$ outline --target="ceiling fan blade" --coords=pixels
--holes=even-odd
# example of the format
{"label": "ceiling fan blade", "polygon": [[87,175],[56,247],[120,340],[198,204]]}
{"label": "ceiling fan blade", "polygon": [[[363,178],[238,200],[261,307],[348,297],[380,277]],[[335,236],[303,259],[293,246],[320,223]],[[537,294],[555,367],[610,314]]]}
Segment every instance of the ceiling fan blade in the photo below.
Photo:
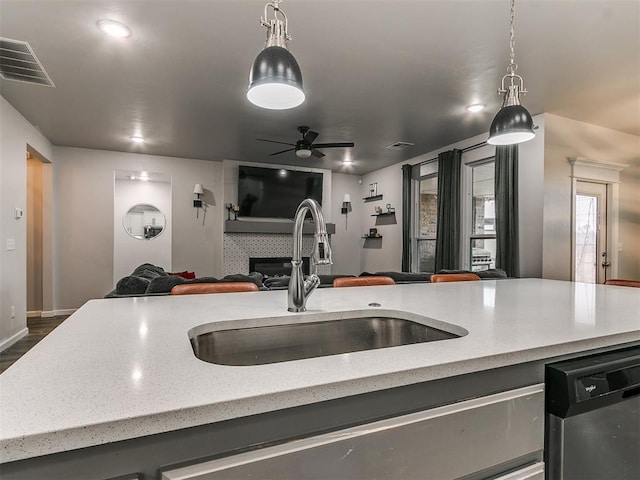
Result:
{"label": "ceiling fan blade", "polygon": [[303,141],[308,143],[311,144],[312,144],[319,134],[316,132],[312,131],[308,130],[310,131],[307,131],[303,138]]}
{"label": "ceiling fan blade", "polygon": [[274,153],[270,154],[270,156],[273,156],[281,154],[287,152],[295,150],[295,148],[292,148],[288,149]]}
{"label": "ceiling fan blade", "polygon": [[318,158],[321,158],[325,156],[325,154],[315,149],[312,150],[312,155]]}
{"label": "ceiling fan blade", "polygon": [[337,143],[326,143],[314,144],[313,147],[316,148],[346,148],[353,147],[356,145],[352,142],[339,142]]}
{"label": "ceiling fan blade", "polygon": [[255,140],[261,141],[280,144],[294,146],[296,145],[290,143],[277,141],[265,139],[261,139],[259,138]]}

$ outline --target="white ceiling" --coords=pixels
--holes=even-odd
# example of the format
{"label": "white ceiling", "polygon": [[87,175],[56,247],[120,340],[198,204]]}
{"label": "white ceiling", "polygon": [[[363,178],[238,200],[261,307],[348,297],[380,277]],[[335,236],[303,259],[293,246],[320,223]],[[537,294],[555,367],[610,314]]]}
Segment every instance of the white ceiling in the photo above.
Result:
{"label": "white ceiling", "polygon": [[[56,84],[56,89],[4,80],[0,81],[0,93],[56,145],[71,146],[213,160],[228,159],[310,166],[360,174],[389,165],[487,131],[501,100],[496,92],[508,61],[509,0],[285,0],[281,6],[288,16],[293,41],[290,46],[302,69],[308,100],[299,108],[286,111],[265,111],[249,103],[245,98],[249,68],[264,44],[265,30],[258,24],[265,4],[264,0],[130,0],[126,1],[60,0],[0,0],[0,36],[29,42]],[[532,114],[548,112],[640,136],[640,0],[516,0],[516,60],[529,92],[522,100]],[[292,143],[299,138],[296,126],[305,124],[321,134],[316,142],[355,141],[356,148],[327,150],[325,159],[297,159],[293,153],[271,157],[281,146],[255,141],[262,137]],[[108,38],[95,25],[104,17],[121,21],[133,29],[129,39]],[[487,110],[477,115],[465,111],[466,104],[487,103]],[[416,144],[399,152],[384,147],[398,140]],[[340,166],[347,151],[355,162],[351,168]],[[148,140],[141,146],[130,141],[131,135],[142,135]]]}

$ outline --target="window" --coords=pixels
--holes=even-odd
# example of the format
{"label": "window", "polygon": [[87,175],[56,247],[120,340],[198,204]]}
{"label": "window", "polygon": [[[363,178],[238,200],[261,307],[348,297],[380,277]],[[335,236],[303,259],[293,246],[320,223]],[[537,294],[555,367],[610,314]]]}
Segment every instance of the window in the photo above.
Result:
{"label": "window", "polygon": [[471,271],[480,271],[495,268],[496,246],[495,215],[495,189],[494,185],[495,171],[495,162],[493,158],[489,160],[484,160],[468,165],[471,169],[471,221],[469,243],[469,254],[471,261]]}
{"label": "window", "polygon": [[435,272],[435,256],[437,225],[437,190],[438,186],[437,171],[437,162],[433,162],[420,167],[420,177],[414,183],[416,212],[414,236],[415,240],[415,251],[413,256],[414,260],[414,271],[425,272]]}

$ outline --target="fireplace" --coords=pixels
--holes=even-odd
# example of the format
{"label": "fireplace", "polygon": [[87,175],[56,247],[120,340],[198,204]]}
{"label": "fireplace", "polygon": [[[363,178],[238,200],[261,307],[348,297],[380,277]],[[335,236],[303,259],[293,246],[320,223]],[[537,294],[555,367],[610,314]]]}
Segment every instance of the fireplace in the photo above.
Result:
{"label": "fireplace", "polygon": [[[287,276],[291,275],[292,266],[290,257],[249,257],[249,272],[260,272],[264,277]],[[308,276],[310,267],[310,257],[303,257],[303,271]]]}

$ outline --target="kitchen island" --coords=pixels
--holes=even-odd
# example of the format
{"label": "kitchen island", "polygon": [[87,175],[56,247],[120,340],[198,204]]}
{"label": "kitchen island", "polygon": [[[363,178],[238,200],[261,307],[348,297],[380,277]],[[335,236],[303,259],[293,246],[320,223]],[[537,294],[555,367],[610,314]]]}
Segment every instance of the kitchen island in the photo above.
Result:
{"label": "kitchen island", "polygon": [[[96,300],[87,303],[0,377],[0,443],[2,464],[41,457],[44,464],[62,452],[85,451],[90,456],[92,449],[177,432],[244,419],[248,428],[266,415],[380,393],[392,396],[399,389],[478,374],[484,381],[493,377],[493,370],[533,364],[537,373],[515,385],[508,370],[490,391],[540,382],[538,362],[616,346],[640,344],[640,293],[637,289],[534,279],[322,289],[310,296],[305,314],[287,313],[287,291]],[[433,319],[436,325],[451,326],[470,333],[454,339],[255,366],[231,366],[211,364],[195,358],[188,333],[206,324],[222,329],[317,321],[363,310],[404,312]],[[355,424],[359,419],[347,419],[342,423]],[[401,410],[412,411],[416,407],[408,405]],[[10,471],[11,463],[0,470]]]}

